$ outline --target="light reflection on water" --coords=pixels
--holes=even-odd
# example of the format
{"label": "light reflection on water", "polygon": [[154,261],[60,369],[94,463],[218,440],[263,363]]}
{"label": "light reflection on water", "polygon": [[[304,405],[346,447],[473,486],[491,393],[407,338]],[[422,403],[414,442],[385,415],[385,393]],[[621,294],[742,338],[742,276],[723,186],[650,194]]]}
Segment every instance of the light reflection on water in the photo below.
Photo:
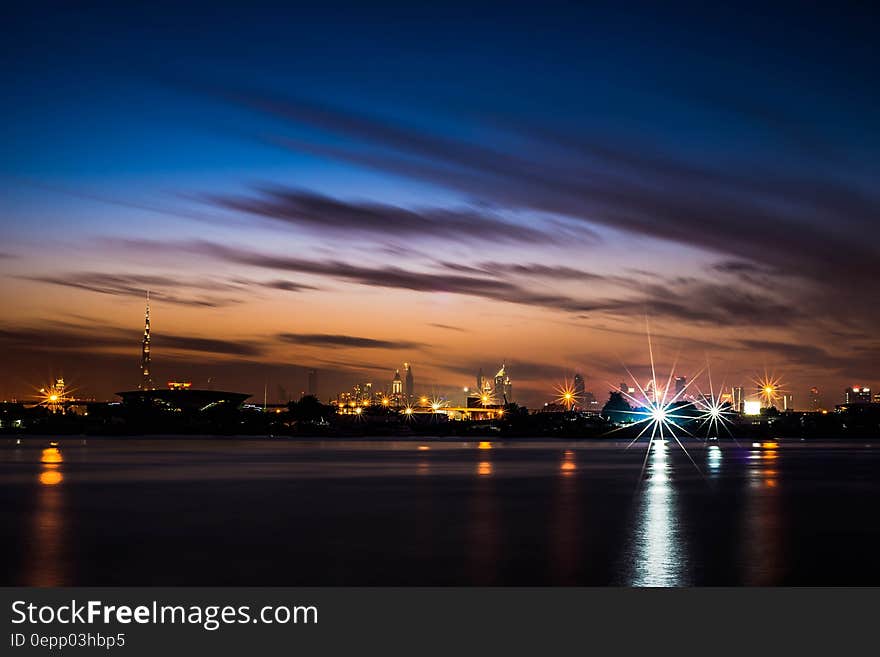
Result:
{"label": "light reflection on water", "polygon": [[[503,549],[501,541],[501,521],[500,504],[493,475],[494,467],[489,454],[481,454],[476,467],[476,478],[470,503],[468,532],[469,542],[467,550],[472,583],[485,585],[498,583],[499,575],[498,569],[501,553]],[[492,450],[491,443],[484,441],[477,445],[477,450]]]}
{"label": "light reflection on water", "polygon": [[688,586],[687,569],[687,553],[681,534],[677,505],[677,494],[670,478],[669,445],[667,441],[653,440],[650,447],[645,480],[640,490],[630,552],[631,556],[630,573],[627,583],[632,586],[657,587]]}
{"label": "light reflection on water", "polygon": [[563,451],[559,466],[559,475],[552,507],[553,511],[549,525],[549,542],[552,547],[551,571],[554,583],[566,584],[576,580],[576,576],[582,560],[581,550],[582,550],[579,519],[582,512],[578,504],[578,489],[576,451],[569,449]]}
{"label": "light reflection on water", "polygon": [[40,462],[41,469],[37,478],[36,505],[30,529],[29,542],[31,547],[22,576],[24,586],[53,587],[66,584],[65,566],[67,562],[65,547],[66,518],[64,512],[64,494],[62,466],[63,458],[61,451],[55,446],[42,449]]}
{"label": "light reflection on water", "polygon": [[752,447],[748,456],[747,477],[748,481],[747,498],[743,511],[744,533],[747,537],[742,546],[743,582],[749,585],[766,585],[779,583],[782,573],[783,553],[780,500],[778,486],[779,479],[777,442],[765,442]]}
{"label": "light reflection on water", "polygon": [[[640,486],[635,485],[646,453],[623,445],[568,442],[442,441],[422,438],[409,442],[287,443],[196,441],[99,441],[87,453],[69,439],[58,449],[41,440],[36,449],[13,445],[0,454],[0,480],[16,495],[4,539],[12,543],[6,569],[7,583],[42,586],[143,581],[143,572],[169,572],[169,581],[192,582],[194,576],[174,558],[157,557],[169,532],[181,536],[191,550],[199,550],[204,538],[191,532],[191,520],[198,518],[211,543],[222,546],[193,581],[210,582],[214,571],[228,564],[241,565],[240,583],[340,582],[338,563],[353,560],[350,544],[366,544],[369,554],[382,552],[401,565],[374,572],[371,561],[361,560],[347,572],[345,582],[374,583],[387,573],[393,583],[466,584],[624,584],[638,586],[811,583],[840,574],[841,583],[856,583],[856,564],[876,573],[867,548],[856,546],[854,559],[819,562],[837,546],[832,532],[822,528],[857,527],[865,514],[837,518],[851,505],[863,512],[880,494],[876,480],[852,486],[847,479],[880,466],[876,449],[763,442],[742,445],[686,443],[706,477],[701,479],[674,442],[651,442]],[[314,576],[287,562],[272,562],[278,574],[268,574],[238,556],[271,549],[279,526],[300,528],[315,539],[304,546]],[[834,475],[834,507],[803,510],[798,484]],[[102,561],[92,556],[106,549],[108,540],[134,548],[137,541],[150,540],[149,548]],[[355,519],[328,536],[325,522],[342,508]],[[189,481],[199,501],[178,512],[180,492]],[[236,543],[223,549],[231,517],[235,523]],[[829,453],[837,456],[840,469],[827,474]],[[152,513],[155,503],[175,509],[173,514]],[[822,563],[825,570],[803,571],[804,563]],[[116,491],[134,494],[122,507]],[[209,511],[214,499],[223,502],[218,511]],[[292,530],[284,536],[294,542],[298,535]],[[240,483],[231,494],[228,481]],[[374,531],[377,523],[392,533]]]}
{"label": "light reflection on water", "polygon": [[722,462],[722,453],[721,448],[717,445],[709,445],[707,452],[707,459],[709,474],[714,478],[720,474]]}

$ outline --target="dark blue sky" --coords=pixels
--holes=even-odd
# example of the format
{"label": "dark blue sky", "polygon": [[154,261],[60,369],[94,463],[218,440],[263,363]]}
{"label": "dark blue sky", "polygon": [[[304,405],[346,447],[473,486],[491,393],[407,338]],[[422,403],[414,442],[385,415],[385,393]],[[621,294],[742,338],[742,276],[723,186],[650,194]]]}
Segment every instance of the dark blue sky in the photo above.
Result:
{"label": "dark blue sky", "polygon": [[[367,359],[359,352],[327,357],[318,343],[290,348],[289,313],[274,317],[278,293],[295,287],[298,316],[319,316],[328,297],[351,306],[359,295],[414,308],[410,314],[380,313],[367,328],[340,319],[294,331],[297,335],[340,334],[384,340],[401,326],[459,325],[460,332],[407,338],[435,385],[454,385],[457,374],[431,347],[460,349],[465,367],[521,351],[539,334],[560,345],[535,368],[536,355],[519,356],[536,390],[558,369],[584,369],[618,377],[608,352],[635,353],[636,346],[608,335],[633,331],[645,312],[668,324],[668,333],[737,362],[736,350],[749,350],[754,359],[733,376],[774,363],[802,387],[817,379],[831,386],[875,375],[878,311],[862,295],[877,292],[879,154],[876,16],[866,5],[737,7],[562,3],[429,6],[321,3],[321,7],[196,4],[61,3],[15,9],[5,20],[0,171],[0,268],[18,282],[2,290],[5,304],[25,287],[32,297],[13,327],[38,332],[62,316],[71,324],[104,315],[111,300],[123,299],[127,315],[108,314],[115,326],[131,325],[143,287],[163,287],[176,331],[260,344],[245,355],[256,363],[285,359],[303,367],[330,360],[372,371],[399,357],[394,351]],[[498,348],[485,356],[471,346],[473,332],[500,312],[504,317]],[[241,326],[230,309],[252,304],[267,327]],[[218,357],[210,350],[181,350],[180,363]],[[577,322],[594,335],[588,347],[566,331]],[[154,280],[170,267],[176,280]],[[739,326],[755,327],[745,344]],[[75,362],[53,354],[54,367]],[[222,271],[218,285],[203,283]]]}

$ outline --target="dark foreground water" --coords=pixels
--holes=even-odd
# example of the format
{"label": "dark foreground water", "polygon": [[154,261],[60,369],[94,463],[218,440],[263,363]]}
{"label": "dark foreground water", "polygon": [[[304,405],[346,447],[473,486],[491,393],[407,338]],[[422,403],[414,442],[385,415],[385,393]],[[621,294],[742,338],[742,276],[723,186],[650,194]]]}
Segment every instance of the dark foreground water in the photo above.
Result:
{"label": "dark foreground water", "polygon": [[79,439],[60,439],[56,449],[47,440],[3,438],[0,444],[0,585],[399,585],[460,584],[663,585],[880,584],[880,445],[828,443],[686,444],[700,472],[674,442],[640,443],[625,451],[625,443],[565,442],[395,442]]}

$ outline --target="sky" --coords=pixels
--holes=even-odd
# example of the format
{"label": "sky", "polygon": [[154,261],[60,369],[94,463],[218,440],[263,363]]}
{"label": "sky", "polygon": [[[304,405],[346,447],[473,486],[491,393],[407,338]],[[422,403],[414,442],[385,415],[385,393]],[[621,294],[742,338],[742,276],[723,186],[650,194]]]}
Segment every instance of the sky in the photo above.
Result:
{"label": "sky", "polygon": [[827,406],[842,402],[843,387],[856,384],[880,388],[880,238],[880,110],[876,13],[861,5],[712,8],[704,4],[544,3],[525,8],[508,4],[323,3],[319,6],[158,2],[136,8],[125,3],[38,3],[10,11],[2,29],[0,121],[0,399],[24,398],[60,375],[86,396],[105,399],[138,385],[145,291],[151,290],[154,377],[284,399],[301,395],[309,368],[318,369],[321,398],[366,380],[383,389],[404,361],[412,363],[417,392],[452,396],[506,362],[517,401],[533,407],[553,399],[553,388],[580,372],[600,400],[632,371],[639,381],[649,378],[648,331],[659,370],[750,389],[756,377],[770,372],[804,407],[810,386],[819,386]]}

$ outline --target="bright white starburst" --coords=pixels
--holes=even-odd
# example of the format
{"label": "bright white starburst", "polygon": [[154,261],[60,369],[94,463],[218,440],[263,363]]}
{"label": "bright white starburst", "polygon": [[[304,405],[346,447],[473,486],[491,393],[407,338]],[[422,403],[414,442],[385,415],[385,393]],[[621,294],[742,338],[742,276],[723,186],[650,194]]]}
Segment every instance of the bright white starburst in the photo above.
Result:
{"label": "bright white starburst", "polygon": [[685,393],[692,383],[702,372],[697,375],[671,395],[675,373],[675,362],[670,370],[665,385],[659,384],[657,376],[650,330],[648,326],[647,333],[649,356],[651,367],[651,380],[643,387],[629,369],[623,365],[641,396],[641,400],[626,390],[619,391],[636,408],[629,414],[643,418],[635,421],[635,426],[644,425],[636,436],[628,445],[627,450],[640,439],[646,436],[647,444],[643,473],[653,441],[671,439],[675,441],[699,472],[699,467],[681,442],[679,436],[683,434],[692,435],[681,423],[695,419],[693,415],[686,412],[694,406],[694,401],[685,399]]}
{"label": "bright white starburst", "polygon": [[732,438],[729,427],[734,413],[730,403],[723,393],[723,383],[716,396],[711,375],[711,370],[707,364],[707,376],[709,384],[709,394],[701,394],[697,396],[696,406],[700,413],[697,418],[700,422],[699,429],[707,429],[707,437],[719,438],[722,427]]}

